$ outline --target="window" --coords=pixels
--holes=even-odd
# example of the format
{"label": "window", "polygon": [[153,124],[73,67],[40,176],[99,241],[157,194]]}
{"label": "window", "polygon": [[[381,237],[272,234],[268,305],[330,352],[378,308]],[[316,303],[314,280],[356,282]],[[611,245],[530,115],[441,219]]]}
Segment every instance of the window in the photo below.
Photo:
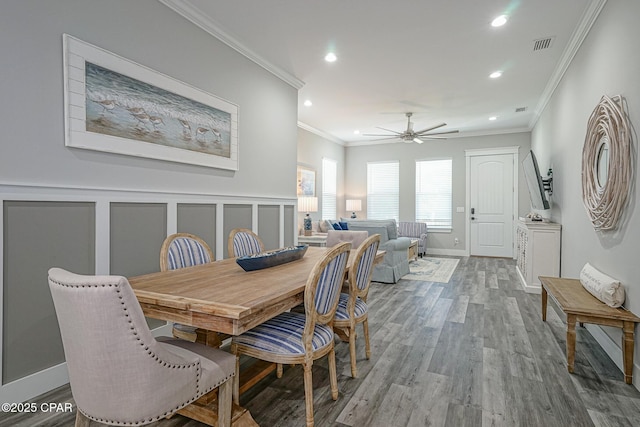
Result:
{"label": "window", "polygon": [[399,220],[399,162],[393,162],[367,163],[367,218],[372,219],[392,219]]}
{"label": "window", "polygon": [[452,159],[440,159],[438,160],[428,160],[416,161],[416,221],[421,222],[426,222],[430,228],[441,229],[450,229],[452,226]]}
{"label": "window", "polygon": [[336,161],[324,158],[323,157],[322,164],[322,220],[331,219],[337,219],[337,172]]}

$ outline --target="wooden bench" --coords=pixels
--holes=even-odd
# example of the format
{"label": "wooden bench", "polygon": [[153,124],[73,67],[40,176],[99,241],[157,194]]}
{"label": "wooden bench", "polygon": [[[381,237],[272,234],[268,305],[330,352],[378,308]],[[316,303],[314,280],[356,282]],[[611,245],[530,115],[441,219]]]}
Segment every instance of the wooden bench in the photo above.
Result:
{"label": "wooden bench", "polygon": [[551,295],[558,305],[567,316],[567,336],[566,340],[567,368],[571,374],[574,370],[576,334],[575,330],[576,322],[596,324],[621,328],[623,332],[622,346],[623,354],[624,377],[627,384],[632,384],[634,343],[634,333],[635,323],[640,323],[640,318],[628,311],[621,308],[613,308],[600,301],[588,292],[577,279],[572,279],[540,276],[539,279],[542,286],[541,300],[542,304],[542,320],[546,322],[547,302],[547,294]]}

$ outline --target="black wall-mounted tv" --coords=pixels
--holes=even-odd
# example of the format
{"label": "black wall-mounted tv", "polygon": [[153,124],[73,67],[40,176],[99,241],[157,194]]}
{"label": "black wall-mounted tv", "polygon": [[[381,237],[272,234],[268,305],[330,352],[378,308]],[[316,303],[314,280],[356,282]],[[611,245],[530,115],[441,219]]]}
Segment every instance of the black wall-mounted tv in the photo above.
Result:
{"label": "black wall-mounted tv", "polygon": [[549,202],[546,196],[544,183],[540,173],[536,158],[533,152],[531,150],[522,163],[524,173],[529,191],[531,204],[534,209],[543,210],[551,209],[550,208]]}

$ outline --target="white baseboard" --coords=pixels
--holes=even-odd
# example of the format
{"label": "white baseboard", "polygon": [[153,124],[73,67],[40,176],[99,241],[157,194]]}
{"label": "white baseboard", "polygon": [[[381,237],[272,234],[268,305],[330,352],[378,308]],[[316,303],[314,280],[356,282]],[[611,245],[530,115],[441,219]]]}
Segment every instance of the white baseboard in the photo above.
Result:
{"label": "white baseboard", "polygon": [[[585,324],[585,328],[589,331],[596,341],[598,342],[605,352],[621,371],[624,373],[622,349],[612,340],[610,336],[605,333],[602,328],[597,325],[589,324]],[[634,361],[633,366],[633,386],[640,391],[640,380],[637,379],[637,375],[640,373],[640,369]]]}
{"label": "white baseboard", "polygon": [[525,292],[527,293],[534,294],[541,294],[541,286],[532,285],[528,285],[523,283],[523,287]]}
{"label": "white baseboard", "polygon": [[426,255],[437,255],[454,256],[458,256],[462,257],[467,256],[466,250],[462,249],[458,250],[454,249],[430,248],[432,249],[428,249]]}
{"label": "white baseboard", "polygon": [[[0,386],[0,402],[5,403],[22,403],[68,383],[69,379],[66,362],[65,362],[19,379],[4,385]],[[172,325],[169,323],[151,331],[154,337],[161,336],[172,336]]]}
{"label": "white baseboard", "polygon": [[21,403],[68,383],[69,381],[67,367],[65,362],[19,379],[4,385],[0,388],[0,401],[8,403]]}
{"label": "white baseboard", "polygon": [[515,268],[518,274],[518,276],[523,288],[526,293],[537,294],[541,294],[541,286],[540,284],[536,284],[530,285],[526,283],[526,281],[519,268]]}

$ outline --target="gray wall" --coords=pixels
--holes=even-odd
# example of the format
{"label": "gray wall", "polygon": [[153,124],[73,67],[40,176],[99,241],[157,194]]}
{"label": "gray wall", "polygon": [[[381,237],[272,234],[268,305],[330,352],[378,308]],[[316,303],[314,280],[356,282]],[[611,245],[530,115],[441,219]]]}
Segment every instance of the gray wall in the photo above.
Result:
{"label": "gray wall", "polygon": [[[40,0],[7,0],[2,2],[0,49],[2,69],[0,116],[3,124],[0,161],[0,182],[57,184],[183,192],[187,191],[233,195],[250,195],[295,197],[297,90],[195,26],[156,0],[114,1]],[[68,34],[239,105],[239,171],[234,172],[64,147],[62,33]],[[268,174],[263,172],[265,163],[270,166]]]}
{"label": "gray wall", "polygon": [[[554,172],[554,186],[552,218],[563,225],[561,254],[562,272],[563,277],[578,277],[581,269],[587,261],[604,272],[622,281],[627,291],[626,307],[637,315],[640,314],[640,264],[637,259],[640,248],[640,222],[637,192],[639,187],[637,134],[633,134],[634,146],[632,161],[635,170],[634,183],[623,223],[618,230],[611,232],[595,232],[582,204],[581,169],[581,159],[588,118],[603,95],[613,96],[620,94],[626,98],[630,123],[636,127],[640,124],[640,60],[638,53],[640,1],[609,0],[604,7],[541,116],[532,133],[532,147],[543,171],[552,164]],[[606,330],[614,338],[613,345],[620,346],[620,335],[617,330]],[[640,355],[638,340],[636,340],[635,362],[637,366]]]}
{"label": "gray wall", "polygon": [[[396,160],[400,161],[400,212],[399,216],[401,221],[415,221],[415,160],[435,158],[453,158],[452,204],[453,225],[451,233],[429,233],[428,250],[464,250],[467,244],[465,236],[467,213],[456,213],[456,207],[465,206],[466,190],[466,165],[465,150],[519,146],[520,162],[526,155],[530,146],[530,133],[522,133],[456,138],[452,138],[442,141],[429,141],[420,145],[397,143],[350,147],[346,147],[345,178],[345,192],[348,198],[358,198],[363,200],[363,210],[361,217],[366,217],[367,163],[377,161]],[[519,208],[520,216],[530,211],[528,191],[521,171],[519,177]],[[459,238],[460,245],[454,246],[454,238]]]}
{"label": "gray wall", "polygon": [[47,272],[50,267],[59,266],[83,274],[92,274],[95,267],[95,205],[91,203],[64,202],[7,201],[2,206],[4,238],[2,243],[3,254],[2,325],[2,384],[7,383],[64,361],[63,349],[47,281]]}
{"label": "gray wall", "polygon": [[[336,161],[337,175],[337,212],[338,216],[344,216],[346,211],[345,208],[345,147],[337,143],[304,129],[298,128],[298,164],[313,168],[316,172],[316,194],[318,197],[318,205],[319,212],[309,214],[314,221],[319,220],[321,216],[322,202],[321,198],[322,188],[322,159],[327,158]],[[302,226],[302,220],[305,214],[300,214],[298,220],[300,229]]]}
{"label": "gray wall", "polygon": [[[0,237],[2,241],[3,337],[3,401],[22,401],[39,381],[26,379],[27,386],[6,383],[61,363],[59,336],[50,331],[53,310],[46,282],[46,269],[60,261],[53,243],[38,248],[38,258],[28,259],[15,226],[23,223],[16,215],[12,199],[28,200],[30,216],[44,219],[30,225],[30,234],[48,242],[58,240],[60,231],[84,225],[65,222],[64,213],[48,216],[49,204],[39,205],[40,201],[80,201],[95,205],[94,193],[99,199],[96,210],[95,232],[81,234],[83,244],[97,243],[82,253],[90,259],[75,267],[72,261],[61,266],[83,273],[115,273],[130,275],[158,269],[159,246],[168,230],[200,230],[212,244],[217,240],[217,257],[223,255],[222,234],[232,220],[219,221],[224,206],[235,203],[247,205],[249,213],[258,202],[257,217],[242,225],[251,228],[256,224],[266,232],[269,247],[278,246],[279,233],[284,233],[287,245],[293,243],[297,145],[297,90],[155,0],[55,0],[4,0],[0,8],[0,56],[2,64],[0,119],[0,202],[6,211]],[[64,146],[63,73],[62,36],[63,32],[231,102],[239,106],[239,171],[232,171],[69,148]],[[45,309],[29,323],[23,323],[19,313],[43,302]],[[160,212],[152,222],[140,218],[138,206],[157,206]],[[128,241],[132,227],[148,241],[140,253],[141,240]],[[271,204],[284,204],[284,231],[279,209]],[[185,208],[192,201],[204,208]],[[30,330],[16,341],[23,328]],[[55,229],[61,221],[67,228]],[[114,210],[104,208],[113,202]],[[197,218],[189,224],[189,216]],[[25,268],[34,273],[23,274]]]}

